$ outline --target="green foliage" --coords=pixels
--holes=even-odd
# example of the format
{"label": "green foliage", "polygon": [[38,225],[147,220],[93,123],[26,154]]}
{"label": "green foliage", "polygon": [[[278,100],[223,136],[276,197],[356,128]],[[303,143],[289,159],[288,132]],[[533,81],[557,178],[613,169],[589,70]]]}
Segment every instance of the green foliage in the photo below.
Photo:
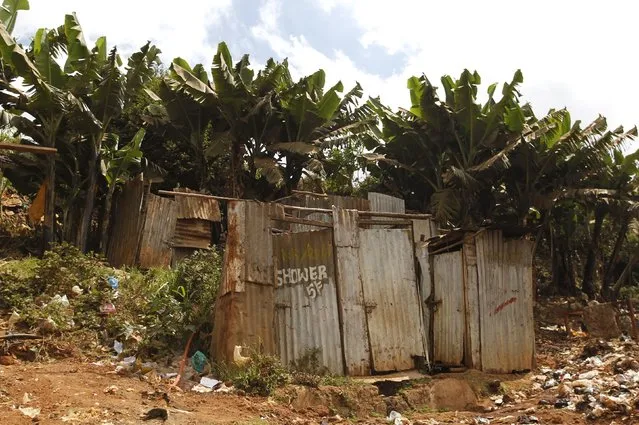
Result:
{"label": "green foliage", "polygon": [[[184,342],[187,336],[196,330],[210,331],[212,324],[212,313],[221,275],[221,259],[216,251],[200,251],[187,258],[174,269],[154,269],[144,272],[134,269],[123,272],[105,266],[100,257],[93,254],[83,254],[76,248],[66,243],[53,248],[41,259],[29,258],[0,265],[0,308],[15,311],[20,315],[20,327],[35,328],[44,320],[51,319],[55,324],[55,332],[62,333],[81,331],[99,332],[103,343],[111,345],[114,338],[124,342],[128,352],[152,355],[170,352]],[[107,316],[101,314],[99,308],[109,301],[116,306],[116,312]],[[119,278],[119,289],[117,293],[107,284],[107,277],[114,275]],[[65,307],[55,299],[66,294],[70,305]],[[73,293],[73,285],[83,289],[81,294]]]}
{"label": "green foliage", "polygon": [[279,359],[273,356],[254,354],[249,362],[232,377],[231,381],[236,388],[250,394],[264,396],[268,396],[276,389],[288,383],[290,378],[287,369],[281,365]]}
{"label": "green foliage", "polygon": [[72,295],[72,287],[76,285],[87,290],[99,290],[106,287],[106,279],[113,270],[108,268],[101,257],[92,253],[84,254],[76,247],[67,243],[61,243],[45,253],[37,268],[34,283],[35,291],[49,295],[62,294]]}
{"label": "green foliage", "polygon": [[[175,270],[161,269],[152,269],[145,273],[135,270],[129,271],[126,278],[120,283],[120,296],[117,301],[118,314],[112,317],[109,322],[109,329],[112,334],[137,346],[139,341],[139,350],[151,354],[169,351],[183,343],[193,331],[210,332],[213,321],[212,313],[221,277],[221,256],[214,250],[197,251],[178,265]],[[207,350],[208,346],[202,344],[202,349]]]}

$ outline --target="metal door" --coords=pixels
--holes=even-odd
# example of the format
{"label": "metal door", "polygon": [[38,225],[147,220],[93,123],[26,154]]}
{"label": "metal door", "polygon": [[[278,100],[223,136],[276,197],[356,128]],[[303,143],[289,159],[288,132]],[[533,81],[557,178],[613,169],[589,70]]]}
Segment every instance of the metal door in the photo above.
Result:
{"label": "metal door", "polygon": [[464,293],[462,261],[462,250],[439,254],[433,257],[434,279],[434,299],[432,304],[434,309],[433,322],[433,360],[444,364],[461,365],[463,361],[464,351],[464,334],[465,324]]}
{"label": "metal door", "polygon": [[334,263],[332,229],[273,235],[273,248],[275,268],[275,308],[276,335],[278,352],[283,364],[287,365],[298,359],[310,350],[321,349],[320,360],[329,371],[336,374],[343,374],[344,370]]}
{"label": "metal door", "polygon": [[411,229],[360,228],[360,265],[367,316],[369,336],[373,368],[376,372],[413,369],[415,365],[412,356],[424,356],[423,331],[415,271],[415,261]]}

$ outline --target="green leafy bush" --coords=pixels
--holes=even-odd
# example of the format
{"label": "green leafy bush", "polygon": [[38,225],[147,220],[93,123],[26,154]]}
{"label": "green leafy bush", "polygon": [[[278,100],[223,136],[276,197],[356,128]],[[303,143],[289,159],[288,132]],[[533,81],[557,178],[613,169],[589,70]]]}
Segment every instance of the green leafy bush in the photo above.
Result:
{"label": "green leafy bush", "polygon": [[[120,296],[117,302],[118,312],[109,322],[109,332],[124,340],[139,342],[137,349],[151,355],[167,351],[183,344],[191,333],[197,331],[204,335],[211,330],[213,318],[212,312],[221,277],[222,262],[219,253],[213,250],[196,251],[196,252],[182,261],[174,270],[164,269],[152,269],[144,273],[137,270],[129,270],[126,276],[120,284]],[[197,341],[193,344],[204,351],[208,351],[208,345]]]}
{"label": "green leafy bush", "polygon": [[236,388],[250,394],[264,396],[268,396],[276,389],[288,383],[290,378],[288,371],[280,362],[278,358],[266,355],[254,354],[246,365],[235,372],[231,379],[231,381]]}
{"label": "green leafy bush", "polygon": [[[19,327],[34,330],[47,320],[54,321],[53,333],[93,332],[103,344],[112,345],[114,338],[124,342],[127,352],[150,356],[166,354],[181,346],[192,332],[200,330],[202,341],[212,326],[212,311],[221,277],[221,258],[218,252],[212,250],[200,251],[187,258],[174,269],[153,269],[144,272],[136,269],[118,270],[108,267],[101,258],[93,254],[83,254],[73,246],[62,244],[47,252],[42,259],[31,258],[0,264],[0,310],[15,311],[20,315]],[[117,308],[114,314],[102,315],[100,309],[110,301]],[[119,279],[119,288],[116,292],[106,281],[110,275]],[[64,296],[68,298],[69,305],[55,301],[55,296]],[[73,291],[73,286],[78,286],[83,292]],[[202,349],[208,349],[208,344],[202,344]]]}

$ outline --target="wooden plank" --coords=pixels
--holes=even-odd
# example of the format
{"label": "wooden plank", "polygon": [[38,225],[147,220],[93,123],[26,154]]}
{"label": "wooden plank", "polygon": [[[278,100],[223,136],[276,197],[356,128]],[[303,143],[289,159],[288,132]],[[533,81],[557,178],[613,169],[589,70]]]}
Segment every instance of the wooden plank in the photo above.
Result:
{"label": "wooden plank", "polygon": [[420,303],[424,333],[423,331],[424,350],[427,356],[430,356],[432,351],[432,303],[431,305],[433,291],[432,284],[433,283],[431,261],[429,255],[427,242],[417,242],[415,248],[415,253],[419,267],[419,275]]}
{"label": "wooden plank", "polygon": [[416,219],[431,219],[433,215],[427,214],[419,214],[397,213],[387,212],[365,211],[360,211],[360,216],[369,216],[378,217],[393,218]]}
{"label": "wooden plank", "polygon": [[480,346],[481,342],[480,331],[480,311],[476,249],[474,235],[469,235],[464,238],[463,251],[462,249],[464,267],[463,271],[466,320],[465,357],[465,362],[467,367],[481,370],[481,350]]}
{"label": "wooden plank", "polygon": [[326,228],[333,228],[333,225],[330,223],[319,221],[306,219],[302,219],[294,217],[271,217],[271,219],[275,221],[293,223],[319,227]]}
{"label": "wooden plank", "polygon": [[305,191],[297,190],[292,190],[291,192],[295,194],[310,195],[315,197],[328,198],[328,195],[326,194],[317,193]]}
{"label": "wooden plank", "polygon": [[158,194],[162,195],[173,196],[191,197],[207,199],[224,200],[230,201],[235,200],[242,200],[237,198],[226,197],[196,193],[184,192],[177,192],[173,191],[159,190]]}
{"label": "wooden plank", "polygon": [[398,220],[394,221],[384,220],[374,220],[360,219],[359,222],[360,225],[373,225],[396,226],[411,226],[413,222],[410,220]]}
{"label": "wooden plank", "polygon": [[57,153],[57,148],[40,146],[29,145],[9,143],[0,143],[0,150],[10,150],[20,152],[24,152],[38,154],[44,154],[49,155]]}
{"label": "wooden plank", "polygon": [[171,243],[174,234],[177,218],[177,206],[174,200],[160,197],[149,193],[146,216],[139,253],[139,263],[141,267],[146,268],[161,266],[170,266],[172,257],[172,248]]}

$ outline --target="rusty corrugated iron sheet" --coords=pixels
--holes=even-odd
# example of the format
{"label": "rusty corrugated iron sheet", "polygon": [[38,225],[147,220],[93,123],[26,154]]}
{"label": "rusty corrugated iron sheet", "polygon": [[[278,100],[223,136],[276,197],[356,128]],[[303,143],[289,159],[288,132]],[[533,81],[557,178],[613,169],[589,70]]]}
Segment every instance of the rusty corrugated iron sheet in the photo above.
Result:
{"label": "rusty corrugated iron sheet", "polygon": [[[221,222],[221,215],[218,201],[214,199],[182,196],[175,196],[175,200],[177,204],[177,219],[199,219],[217,222]],[[174,192],[197,193],[198,192],[185,188],[175,188]]]}
{"label": "rusty corrugated iron sheet", "polygon": [[282,205],[262,203],[254,201],[228,201],[227,208],[227,236],[221,285],[218,294],[225,302],[216,304],[215,336],[212,342],[211,351],[217,360],[231,360],[235,345],[258,347],[268,353],[274,352],[273,308],[272,299],[274,272],[271,227],[271,216],[284,216]]}
{"label": "rusty corrugated iron sheet", "polygon": [[139,265],[144,268],[160,266],[168,266],[171,264],[172,252],[171,240],[172,241],[177,219],[177,206],[174,200],[157,196],[149,193],[147,197],[146,210],[139,250]]}
{"label": "rusty corrugated iron sheet", "polygon": [[523,239],[504,239],[501,231],[483,231],[476,236],[477,261],[481,326],[481,354],[482,370],[490,372],[509,373],[515,370],[523,370],[532,369],[534,364],[534,337],[532,263],[532,241]]}
{"label": "rusty corrugated iron sheet", "polygon": [[272,355],[277,354],[275,337],[276,331],[274,317],[274,288],[270,280],[267,284],[263,284],[251,282],[246,283],[244,295],[245,297],[245,308],[246,320],[244,328],[244,337],[241,341],[243,346],[246,346],[260,353]]}
{"label": "rusty corrugated iron sheet", "polygon": [[204,249],[209,247],[211,243],[212,233],[212,222],[204,219],[182,219],[178,218],[173,239],[173,247],[185,248]]}
{"label": "rusty corrugated iron sheet", "polygon": [[116,267],[135,265],[138,251],[141,227],[143,222],[142,209],[144,194],[144,183],[142,179],[135,179],[125,184],[122,190],[117,197],[115,204],[112,224],[107,252],[107,257],[110,264]]}
{"label": "rusty corrugated iron sheet", "polygon": [[465,315],[464,285],[463,278],[462,250],[439,254],[433,256],[434,293],[435,311],[433,318],[433,361],[448,364],[460,365],[463,363],[464,351]]}
{"label": "rusty corrugated iron sheet", "polygon": [[287,365],[315,349],[322,350],[319,357],[322,366],[326,366],[331,373],[340,374],[344,373],[334,261],[333,252],[332,229],[318,231],[295,233],[286,233],[273,236],[275,269],[275,307],[278,353],[283,363]]}
{"label": "rusty corrugated iron sheet", "polygon": [[370,205],[370,211],[381,212],[405,213],[405,202],[403,199],[380,193],[372,192],[368,192],[368,198]]}
{"label": "rusty corrugated iron sheet", "polygon": [[359,238],[358,213],[354,210],[344,210],[333,207],[334,227],[334,241],[336,257],[336,270],[339,288],[338,297],[342,321],[343,345],[346,374],[353,376],[362,376],[370,374],[371,370],[370,348],[368,336],[368,330],[359,260]]}
{"label": "rusty corrugated iron sheet", "polygon": [[412,356],[424,356],[424,335],[415,270],[415,259],[411,231],[407,229],[395,229],[374,228],[360,230],[360,264],[365,303],[368,315],[368,326],[373,368],[377,372],[412,369],[416,366]]}

